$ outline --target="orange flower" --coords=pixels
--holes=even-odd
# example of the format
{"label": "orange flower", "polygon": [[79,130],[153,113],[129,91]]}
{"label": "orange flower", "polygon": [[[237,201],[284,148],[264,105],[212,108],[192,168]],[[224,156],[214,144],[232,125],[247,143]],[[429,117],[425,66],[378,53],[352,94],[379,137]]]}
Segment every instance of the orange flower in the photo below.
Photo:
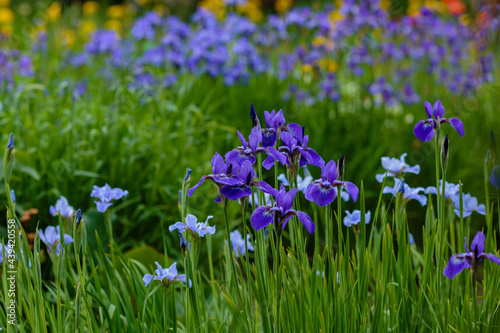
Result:
{"label": "orange flower", "polygon": [[464,4],[461,0],[443,0],[443,2],[445,2],[447,8],[450,13],[454,15],[459,15],[465,12],[466,8]]}

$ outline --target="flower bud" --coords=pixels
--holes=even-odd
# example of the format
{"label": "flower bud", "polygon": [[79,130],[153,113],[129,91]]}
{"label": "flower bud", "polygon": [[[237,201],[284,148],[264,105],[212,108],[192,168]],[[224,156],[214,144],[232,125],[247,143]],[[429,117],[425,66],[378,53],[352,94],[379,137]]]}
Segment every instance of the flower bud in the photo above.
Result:
{"label": "flower bud", "polygon": [[449,143],[448,136],[446,135],[444,140],[443,140],[441,149],[443,161],[443,165],[446,165],[448,159],[449,151]]}

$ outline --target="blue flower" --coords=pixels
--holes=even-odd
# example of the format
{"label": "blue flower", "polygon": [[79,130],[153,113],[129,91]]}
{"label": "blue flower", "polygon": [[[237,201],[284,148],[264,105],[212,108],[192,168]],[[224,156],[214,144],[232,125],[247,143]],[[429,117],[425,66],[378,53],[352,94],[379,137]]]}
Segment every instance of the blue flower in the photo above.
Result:
{"label": "blue flower", "polygon": [[12,202],[15,203],[16,203],[16,197],[14,189],[12,189],[10,190],[11,198]]}
{"label": "blue flower", "polygon": [[283,185],[281,185],[280,191],[273,188],[268,184],[261,180],[259,188],[263,192],[271,194],[276,200],[274,206],[261,206],[255,209],[251,216],[251,224],[257,231],[273,223],[278,227],[282,227],[284,229],[289,219],[295,214],[310,234],[312,234],[315,230],[315,225],[311,219],[306,213],[292,209],[293,204],[293,200],[299,189],[292,189],[287,193]]}
{"label": "blue flower", "polygon": [[216,230],[216,226],[208,226],[208,220],[214,217],[212,216],[208,216],[205,222],[197,222],[197,217],[189,213],[186,217],[186,223],[181,222],[177,222],[169,227],[169,231],[178,230],[183,233],[187,230],[192,231],[193,235],[197,235],[200,237],[204,237],[204,235],[208,233],[208,234],[213,235]]}
{"label": "blue flower", "polygon": [[56,216],[59,215],[65,218],[68,218],[73,216],[75,212],[73,207],[69,205],[68,200],[63,196],[61,196],[56,202],[55,206],[50,205],[49,211],[52,216]]}
{"label": "blue flower", "polygon": [[443,273],[447,278],[451,279],[465,269],[471,267],[474,269],[477,264],[485,259],[488,259],[500,265],[500,258],[493,254],[488,253],[484,253],[485,247],[485,236],[483,232],[478,232],[474,238],[472,242],[471,247],[472,251],[469,250],[467,246],[467,239],[468,238],[464,237],[465,242],[464,246],[466,250],[466,253],[455,254],[451,256],[447,265]]}
{"label": "blue flower", "polygon": [[[474,211],[482,215],[486,214],[486,208],[484,204],[478,204],[478,201],[476,197],[472,197],[470,193],[466,194],[462,193],[463,201],[463,218],[470,216]],[[452,202],[454,207],[454,211],[459,218],[460,216],[460,196],[458,192],[452,199]]]}
{"label": "blue flower", "polygon": [[123,197],[128,195],[128,191],[117,188],[112,188],[106,183],[103,187],[99,187],[95,185],[94,186],[90,196],[99,199],[99,201],[94,201],[96,204],[98,212],[104,213],[113,203],[111,201],[120,199]]}
{"label": "blue flower", "polygon": [[410,246],[415,244],[414,237],[411,232],[410,234],[409,232],[409,242]]}
{"label": "blue flower", "polygon": [[[400,159],[395,158],[383,157],[381,159],[382,167],[387,171],[387,177],[399,177],[406,173],[419,174],[420,170],[420,165],[411,166],[405,162],[405,157],[407,156],[407,152],[401,155]],[[386,175],[386,173],[376,174],[376,180],[380,183],[382,183]]]}
{"label": "blue flower", "polygon": [[388,187],[390,186],[385,186],[383,190],[383,194],[393,194],[396,198],[398,193],[402,193],[404,198],[407,200],[415,199],[424,207],[427,203],[427,198],[424,194],[419,194],[421,191],[425,193],[425,189],[422,187],[412,188],[401,179],[401,180],[395,182],[394,188]]}
{"label": "blue flower", "polygon": [[490,181],[492,185],[496,188],[500,188],[500,166],[497,166],[492,169],[491,177],[490,175]]}
{"label": "blue flower", "polygon": [[[186,283],[186,279],[185,274],[178,275],[175,261],[170,267],[165,269],[160,266],[158,262],[155,262],[158,268],[155,271],[155,275],[148,274],[144,275],[143,280],[144,281],[146,288],[152,280],[157,280],[161,282],[164,286],[169,287],[172,282],[177,281],[182,281]],[[191,288],[192,284],[192,280],[189,280],[189,287]]]}
{"label": "blue flower", "polygon": [[[355,210],[351,213],[347,210],[345,211],[346,215],[343,220],[344,225],[347,227],[351,227],[352,225],[356,225],[360,223],[361,221],[361,211],[359,210]],[[371,212],[368,210],[365,214],[365,224],[369,224],[371,216]]]}
{"label": "blue flower", "polygon": [[[245,256],[245,242],[239,230],[234,230],[234,231],[230,233],[230,239],[233,250],[236,258],[240,258],[239,257],[240,252],[242,256]],[[251,236],[250,234],[247,234],[247,247],[249,251],[254,251],[254,248],[250,240]]]}
{"label": "blue flower", "polygon": [[[448,199],[452,199],[459,194],[460,190],[460,185],[458,184],[449,183],[445,181],[445,198]],[[436,195],[437,194],[437,190],[435,186],[430,186],[426,188],[425,193],[427,194],[431,193]],[[443,179],[441,179],[439,184],[439,192],[441,195],[442,183]]]}
{"label": "blue flower", "polygon": [[427,100],[424,104],[425,109],[427,114],[429,118],[426,120],[421,120],[416,124],[414,129],[414,133],[417,138],[422,141],[430,141],[434,136],[436,128],[439,128],[442,123],[448,123],[458,132],[460,136],[464,137],[464,126],[462,122],[457,118],[441,118],[444,116],[445,110],[440,100],[437,100],[433,107]]}
{"label": "blue flower", "polygon": [[[55,251],[56,256],[59,256],[61,248],[61,235],[59,226],[53,227],[55,226],[49,226],[45,229],[45,233],[43,230],[39,230],[40,238],[41,241],[46,244],[48,249],[49,253],[53,253]],[[67,234],[63,234],[64,244],[69,244],[73,242],[73,238]]]}
{"label": "blue flower", "polygon": [[5,257],[9,257],[8,256],[11,252],[11,250],[9,246],[2,243],[0,243],[0,264],[4,263],[3,262],[3,257],[5,253]]}
{"label": "blue flower", "polygon": [[[306,190],[309,185],[313,180],[313,178],[309,172],[306,165],[305,167],[304,165],[304,178],[303,178],[299,175],[297,175],[297,189],[302,192],[305,193]],[[290,186],[289,182],[285,174],[284,175],[283,173],[278,176],[278,180],[285,186]]]}
{"label": "blue flower", "polygon": [[14,149],[14,142],[13,133],[10,133],[8,142],[7,147],[7,149]]}

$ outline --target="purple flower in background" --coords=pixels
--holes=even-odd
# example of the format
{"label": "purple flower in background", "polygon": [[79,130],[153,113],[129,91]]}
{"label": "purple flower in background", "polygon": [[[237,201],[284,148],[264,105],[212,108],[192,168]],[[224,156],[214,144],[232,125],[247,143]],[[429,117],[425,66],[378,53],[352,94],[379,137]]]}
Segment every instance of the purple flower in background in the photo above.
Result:
{"label": "purple flower in background", "polygon": [[393,189],[389,186],[385,186],[383,190],[383,194],[393,194],[396,198],[398,193],[402,193],[404,198],[408,201],[408,200],[415,199],[424,207],[427,203],[427,196],[418,193],[426,191],[423,187],[412,188],[407,184],[405,183],[404,178],[400,180],[396,180]]}
{"label": "purple flower in background", "polygon": [[212,165],[212,174],[207,175],[203,176],[197,184],[188,190],[187,195],[191,197],[195,189],[199,187],[206,179],[210,179],[214,181],[217,185],[219,189],[224,185],[232,186],[237,185],[239,186],[244,185],[244,181],[240,177],[236,176],[239,170],[237,164],[228,163],[224,161],[223,157],[217,152],[213,157],[211,161]]}
{"label": "purple flower in background", "polygon": [[407,105],[411,105],[419,103],[421,99],[419,95],[415,93],[410,83],[406,83],[403,89],[400,94],[400,99]]}
{"label": "purple flower in background", "polygon": [[411,232],[410,234],[409,232],[409,242],[410,246],[415,244],[414,237]]}
{"label": "purple flower in background", "polygon": [[176,84],[177,84],[178,80],[176,75],[172,73],[167,73],[169,74],[166,74],[164,81],[163,81],[166,88],[170,88]]}
{"label": "purple flower in background", "polygon": [[279,191],[273,188],[263,181],[260,181],[260,188],[263,192],[271,194],[276,199],[274,206],[261,206],[255,209],[251,217],[251,224],[257,231],[273,223],[278,227],[280,226],[284,229],[289,219],[293,216],[297,216],[306,229],[311,235],[315,230],[315,225],[311,219],[306,213],[292,209],[294,198],[298,191],[297,189],[291,189],[288,193],[282,184]]}
{"label": "purple flower in background", "polygon": [[128,195],[128,191],[117,188],[112,188],[106,183],[103,187],[99,187],[95,185],[94,186],[90,196],[99,199],[99,201],[93,201],[96,203],[97,209],[99,212],[103,213],[113,204],[112,201],[121,199],[123,197]]}
{"label": "purple flower in background", "polygon": [[[61,235],[59,226],[53,227],[55,226],[49,226],[45,229],[45,233],[43,230],[39,230],[40,238],[41,241],[46,244],[48,249],[49,253],[53,253],[54,250],[57,257],[59,256],[61,248]],[[73,238],[67,234],[63,234],[64,244],[69,244],[73,242]]]}
{"label": "purple flower in background", "polygon": [[91,54],[96,54],[94,55],[102,54],[110,52],[114,50],[118,44],[118,38],[116,32],[112,30],[96,30],[90,39],[85,46],[86,51]]}
{"label": "purple flower in background", "polygon": [[11,250],[9,246],[2,243],[0,243],[0,266],[3,262],[3,257],[5,253],[5,257],[7,258],[11,252]]}
{"label": "purple flower in background", "polygon": [[[253,194],[254,195],[249,197],[249,204],[253,206],[255,202],[255,204],[256,208],[257,207],[260,205],[259,202],[258,192],[254,192]],[[264,197],[264,205],[270,206],[272,205],[271,196],[271,195],[267,193],[263,193]]]}
{"label": "purple flower in background", "polygon": [[485,236],[482,232],[478,232],[474,238],[472,242],[471,247],[472,251],[469,250],[467,246],[467,239],[468,238],[464,237],[465,242],[464,246],[466,250],[466,253],[461,253],[452,255],[444,271],[444,275],[450,279],[452,279],[466,268],[470,268],[475,269],[478,263],[484,260],[484,259],[488,259],[500,265],[500,258],[493,254],[488,253],[484,253],[485,247]]}
{"label": "purple flower in background", "polygon": [[425,109],[429,118],[426,120],[422,120],[418,122],[415,126],[414,131],[415,136],[420,140],[426,142],[431,140],[434,136],[436,128],[439,128],[442,123],[449,123],[463,138],[464,134],[464,126],[462,122],[457,118],[442,118],[445,112],[445,108],[442,105],[440,100],[437,100],[433,107],[427,100],[424,104]]}
{"label": "purple flower in background", "polygon": [[186,223],[181,222],[177,222],[169,227],[169,231],[178,230],[183,233],[187,230],[191,231],[193,235],[196,235],[203,238],[205,234],[213,235],[216,230],[216,226],[208,226],[208,220],[214,217],[212,216],[208,216],[205,222],[198,222],[197,217],[191,214],[187,214],[185,221]]}
{"label": "purple flower in background", "polygon": [[[234,231],[230,233],[230,239],[233,250],[236,258],[240,258],[239,257],[240,252],[242,256],[245,256],[245,242],[239,230],[234,230]],[[252,235],[248,234],[247,235],[247,247],[249,251],[254,251],[254,248],[250,240]]]}
{"label": "purple flower in background", "polygon": [[[470,216],[474,211],[482,215],[486,215],[485,204],[478,204],[478,201],[476,197],[472,197],[470,193],[466,194],[462,193],[463,201],[463,218]],[[460,196],[458,192],[453,198],[452,196],[452,202],[455,209],[454,210],[457,216],[460,217]]]}
{"label": "purple flower in background", "polygon": [[359,190],[356,185],[350,182],[338,180],[337,179],[339,175],[335,161],[331,161],[321,167],[321,179],[316,180],[311,184],[308,187],[305,194],[306,199],[314,202],[320,206],[325,206],[333,202],[337,194],[335,190],[337,186],[345,187],[348,193],[355,203],[357,201]]}
{"label": "purple flower in background", "polygon": [[12,203],[16,203],[16,197],[14,189],[12,189],[10,190],[10,194],[12,202]]}
{"label": "purple flower in background", "polygon": [[[360,223],[361,221],[361,211],[359,210],[355,210],[351,213],[347,210],[345,211],[346,215],[343,220],[344,225],[347,227],[351,227],[352,225],[356,225]],[[365,224],[369,224],[371,216],[371,212],[368,210],[365,214]]]}
{"label": "purple flower in background", "polygon": [[[154,275],[148,274],[144,275],[143,280],[146,287],[149,285],[152,280],[157,280],[161,282],[164,286],[169,287],[172,282],[177,281],[181,281],[186,283],[186,278],[185,274],[177,275],[176,261],[168,268],[162,268],[156,261],[157,268]],[[192,280],[189,280],[189,287],[191,288],[192,284]]]}
{"label": "purple flower in background", "polygon": [[73,216],[75,212],[73,207],[69,205],[68,200],[63,196],[61,196],[56,202],[56,206],[50,206],[49,211],[52,216],[55,216],[60,215],[65,218],[68,218]]}
{"label": "purple flower in background", "polygon": [[[387,172],[387,177],[401,177],[404,173],[408,173],[419,174],[420,170],[420,165],[411,166],[405,162],[405,157],[407,156],[407,152],[401,155],[400,159],[395,158],[383,157],[381,159],[382,166]],[[386,173],[376,174],[376,180],[381,184],[386,176]]]}

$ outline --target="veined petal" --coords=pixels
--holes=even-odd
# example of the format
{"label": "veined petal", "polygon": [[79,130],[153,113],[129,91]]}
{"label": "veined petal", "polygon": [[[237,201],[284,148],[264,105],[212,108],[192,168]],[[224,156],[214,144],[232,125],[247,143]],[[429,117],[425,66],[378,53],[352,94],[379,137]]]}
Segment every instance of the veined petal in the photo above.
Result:
{"label": "veined petal", "polygon": [[277,160],[283,165],[285,165],[287,160],[285,156],[272,147],[268,147],[267,149],[268,155],[272,156],[273,158]]}
{"label": "veined petal", "polygon": [[319,183],[315,182],[315,183],[310,184],[306,191],[305,196],[307,200],[315,202],[319,206],[325,206],[331,203],[336,198],[336,194],[333,186],[325,187],[321,186]]}
{"label": "veined petal", "polygon": [[315,225],[311,218],[305,213],[301,211],[297,211],[296,213],[298,218],[304,226],[309,233],[310,234],[314,233],[315,229]]}
{"label": "veined petal", "polygon": [[147,287],[152,280],[153,279],[153,275],[149,274],[145,274],[143,278],[143,282],[145,283],[145,287]]}
{"label": "veined petal", "polygon": [[432,118],[433,112],[433,110],[432,106],[430,102],[427,101],[424,103],[424,107],[428,116],[428,118]]}
{"label": "veined petal", "polygon": [[267,206],[262,206],[256,208],[251,217],[251,223],[254,228],[254,229],[259,230],[263,228],[272,223],[273,223],[274,216],[274,212],[270,211],[269,211]]}
{"label": "veined petal", "polygon": [[280,192],[268,184],[264,181],[259,181],[257,187],[260,190],[265,193],[272,195],[276,198],[278,195],[279,193]]}
{"label": "veined petal", "polygon": [[408,173],[419,174],[420,172],[420,165],[416,165],[414,166],[409,167],[405,169],[404,168],[404,172]]}
{"label": "veined petal", "polygon": [[250,186],[249,186],[245,184],[244,185],[238,186],[233,186],[225,185],[221,187],[220,193],[229,199],[233,201],[235,201],[241,198],[246,196],[250,196],[252,194],[252,190]]}
{"label": "veined petal", "polygon": [[[177,275],[176,280],[179,280],[185,283],[186,283],[186,278],[185,274],[182,274],[178,276]],[[192,286],[192,282],[190,278],[189,280],[189,288],[193,287]]]}
{"label": "veined petal", "polygon": [[273,156],[269,155],[268,155],[266,159],[263,161],[262,165],[266,170],[270,170],[274,165],[275,158]]}
{"label": "veined petal", "polygon": [[430,141],[433,137],[435,133],[434,130],[434,121],[431,119],[427,119],[429,120],[424,120],[420,121],[415,125],[414,132],[415,136],[420,140],[425,142]]}
{"label": "veined petal", "polygon": [[359,190],[357,186],[350,182],[344,182],[344,186],[346,189],[349,195],[353,200],[355,202],[357,201]]}
{"label": "veined petal", "polygon": [[470,265],[465,256],[466,255],[460,254],[455,254],[451,256],[449,261],[444,271],[444,275],[450,279],[451,279],[461,272],[466,268],[470,268]]}
{"label": "veined petal", "polygon": [[275,129],[262,129],[262,147],[272,147],[275,143],[277,139],[277,133],[273,130]]}
{"label": "veined petal", "polygon": [[303,137],[302,134],[302,127],[299,125],[295,123],[291,123],[287,125],[288,131],[297,141],[302,142]]}
{"label": "veined petal", "polygon": [[434,118],[437,119],[438,117],[441,118],[443,117],[445,112],[445,108],[443,106],[440,100],[438,100],[434,103],[433,110]]}
{"label": "veined petal", "polygon": [[226,185],[240,185],[244,184],[244,181],[238,177],[234,175],[218,174],[220,175],[214,175],[213,178],[214,181],[219,184]]}
{"label": "veined petal", "polygon": [[322,168],[322,176],[326,179],[331,183],[333,183],[337,178],[338,177],[337,168],[335,161],[331,160]]}
{"label": "veined petal", "polygon": [[178,230],[182,232],[184,232],[186,229],[186,225],[184,223],[180,222],[176,222],[175,224],[169,226],[169,231],[172,232],[174,230]]}
{"label": "veined petal", "polygon": [[464,124],[457,118],[449,118],[451,119],[446,119],[447,123],[448,121],[454,130],[455,129],[459,134],[462,138],[464,135]]}
{"label": "veined petal", "polygon": [[482,254],[484,252],[485,248],[485,236],[483,232],[479,231],[474,238],[471,244],[471,252],[474,252],[477,247],[477,252],[478,256]]}

